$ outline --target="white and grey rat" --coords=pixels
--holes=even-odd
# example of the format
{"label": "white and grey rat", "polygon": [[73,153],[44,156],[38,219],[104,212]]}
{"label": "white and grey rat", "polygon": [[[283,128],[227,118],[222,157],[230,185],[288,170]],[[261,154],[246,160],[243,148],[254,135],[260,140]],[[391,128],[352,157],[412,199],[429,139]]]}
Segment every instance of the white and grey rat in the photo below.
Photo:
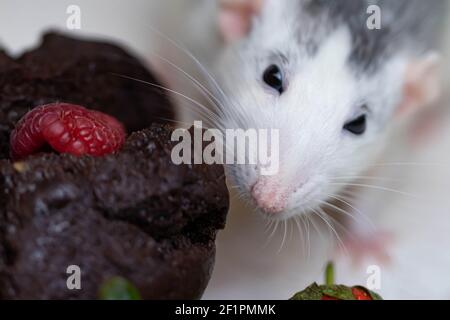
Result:
{"label": "white and grey rat", "polygon": [[[208,89],[215,96],[205,99],[219,105],[211,109],[218,126],[226,128],[259,129],[275,128],[280,130],[280,171],[277,175],[265,176],[259,174],[258,167],[247,165],[227,165],[227,172],[230,183],[257,212],[272,220],[281,221],[306,215],[319,215],[327,223],[325,209],[343,210],[356,214],[353,209],[371,214],[344,196],[350,186],[365,192],[367,186],[358,180],[370,174],[386,147],[403,148],[392,143],[403,120],[436,102],[440,93],[439,64],[439,44],[445,13],[446,0],[363,0],[359,1],[303,0],[226,0],[219,3],[217,16],[220,36],[225,40],[216,57],[211,49],[206,57],[207,68],[214,70],[213,76],[205,74],[205,80],[210,82]],[[371,5],[376,5],[381,11],[381,28],[372,30],[367,27]],[[194,24],[203,29],[214,30],[200,23],[197,15]]]}
{"label": "white and grey rat", "polygon": [[[254,15],[247,15],[238,10],[249,10],[239,5],[222,8],[228,17],[222,18],[221,29],[227,39],[235,39],[242,30],[227,26],[227,22],[234,25],[240,19],[252,19],[247,34],[227,47],[217,63],[216,76],[225,95],[220,122],[224,128],[276,128],[280,130],[280,172],[272,176],[261,176],[255,166],[228,166],[229,178],[246,197],[255,204],[259,211],[272,219],[285,219],[311,211],[345,188],[345,182],[351,182],[351,177],[361,175],[370,168],[388,138],[389,129],[407,113],[434,102],[439,95],[438,54],[439,35],[446,1],[435,0],[426,2],[403,0],[388,1],[266,0],[260,2],[260,8],[254,10]],[[381,10],[381,29],[370,30],[366,23],[370,15],[366,10],[375,3]]]}

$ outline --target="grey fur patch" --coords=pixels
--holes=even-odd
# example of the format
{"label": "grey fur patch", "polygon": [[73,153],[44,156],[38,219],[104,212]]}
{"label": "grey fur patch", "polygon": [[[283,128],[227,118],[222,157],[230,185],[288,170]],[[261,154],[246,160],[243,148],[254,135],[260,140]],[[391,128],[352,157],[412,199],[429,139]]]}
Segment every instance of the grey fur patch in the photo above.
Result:
{"label": "grey fur patch", "polygon": [[[446,11],[447,0],[299,0],[300,4],[300,12],[297,26],[301,43],[315,43],[315,47],[319,46],[329,32],[343,25],[347,25],[352,37],[352,49],[349,62],[361,71],[370,71],[376,69],[383,60],[399,51],[405,51],[418,55],[427,50],[434,49],[438,46]],[[366,9],[371,5],[378,5],[381,10],[381,30],[368,30],[366,23],[369,16]],[[312,30],[316,28],[315,40],[303,40],[313,35],[305,36],[305,30]],[[320,27],[316,24],[320,21]]]}

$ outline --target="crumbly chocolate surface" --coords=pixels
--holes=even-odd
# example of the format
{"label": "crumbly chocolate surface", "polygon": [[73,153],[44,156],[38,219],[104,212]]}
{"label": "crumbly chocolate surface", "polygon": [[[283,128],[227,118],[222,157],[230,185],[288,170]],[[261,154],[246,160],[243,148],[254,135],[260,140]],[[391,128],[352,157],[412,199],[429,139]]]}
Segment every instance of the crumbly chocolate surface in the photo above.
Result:
{"label": "crumbly chocolate surface", "polygon": [[[209,280],[214,262],[216,232],[224,227],[228,203],[223,166],[187,165],[175,166],[170,156],[173,144],[170,139],[172,128],[159,124],[150,124],[165,118],[173,118],[172,106],[164,93],[147,85],[121,78],[112,74],[121,74],[150,82],[158,81],[137,60],[120,48],[111,44],[73,39],[57,34],[46,34],[40,47],[14,60],[0,50],[0,299],[96,299],[102,284],[117,276],[125,278],[137,288],[144,299],[195,299],[201,296]],[[41,152],[14,164],[9,158],[9,136],[17,121],[28,111],[36,106],[57,101],[79,104],[114,116],[123,123],[131,134],[119,153],[103,157],[78,157]],[[81,290],[69,290],[66,283],[69,276],[66,272],[70,264],[81,267]]]}
{"label": "crumbly chocolate surface", "polygon": [[[101,158],[85,157],[79,158],[68,155],[44,154],[30,157],[26,161],[13,164],[6,160],[0,160],[0,292],[0,299],[95,299],[102,283],[115,276],[124,277],[134,284],[145,299],[192,299],[200,297],[208,282],[214,262],[215,248],[214,242],[217,230],[223,228],[228,207],[228,195],[222,166],[196,165],[173,165],[170,156],[173,144],[170,140],[171,128],[155,125],[148,129],[132,134],[121,152]],[[78,265],[82,270],[81,290],[68,290],[66,284],[67,277],[66,270],[69,265]]]}
{"label": "crumbly chocolate surface", "polygon": [[61,101],[85,106],[90,109],[97,109],[116,117],[123,123],[129,132],[141,130],[155,122],[162,123],[174,118],[173,109],[165,92],[149,85],[121,77],[119,75],[135,78],[150,83],[159,83],[156,79],[138,60],[116,45],[95,41],[80,40],[55,33],[48,33],[43,38],[41,45],[37,48],[26,53],[14,60],[0,50],[0,158],[7,158],[9,154],[9,134],[16,122],[29,110],[39,105]]}

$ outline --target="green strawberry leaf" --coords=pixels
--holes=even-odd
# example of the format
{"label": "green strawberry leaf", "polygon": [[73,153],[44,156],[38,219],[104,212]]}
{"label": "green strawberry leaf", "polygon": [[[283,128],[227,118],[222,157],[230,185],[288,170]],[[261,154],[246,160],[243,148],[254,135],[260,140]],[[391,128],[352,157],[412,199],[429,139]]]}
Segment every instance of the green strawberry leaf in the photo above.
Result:
{"label": "green strawberry leaf", "polygon": [[355,300],[354,296],[353,296],[351,288],[343,285],[333,285],[329,286],[322,286],[322,291],[325,295],[341,300]]}
{"label": "green strawberry leaf", "polygon": [[127,280],[121,277],[113,277],[102,284],[99,291],[99,298],[102,300],[141,300],[140,295],[136,287]]}
{"label": "green strawberry leaf", "polygon": [[314,283],[308,287],[304,290],[295,294],[290,300],[321,300],[322,296],[323,296],[321,287],[316,283]]}

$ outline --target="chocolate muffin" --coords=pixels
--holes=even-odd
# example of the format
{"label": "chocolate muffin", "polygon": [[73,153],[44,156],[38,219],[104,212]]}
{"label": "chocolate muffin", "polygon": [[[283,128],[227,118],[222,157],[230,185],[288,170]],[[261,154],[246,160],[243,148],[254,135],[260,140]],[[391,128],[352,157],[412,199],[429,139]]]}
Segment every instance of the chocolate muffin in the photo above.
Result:
{"label": "chocolate muffin", "polygon": [[7,158],[9,154],[9,133],[17,121],[29,110],[39,105],[61,101],[85,106],[91,109],[100,110],[119,119],[125,126],[130,133],[147,127],[154,122],[163,123],[168,119],[174,119],[174,113],[168,97],[164,91],[144,83],[131,80],[120,76],[130,77],[150,83],[158,83],[155,77],[138,60],[116,45],[101,42],[81,40],[55,33],[49,33],[43,36],[42,44],[37,48],[24,54],[15,61],[0,50],[0,158]]}
{"label": "chocolate muffin", "polygon": [[[215,239],[217,231],[223,228],[228,207],[228,195],[222,166],[198,165],[175,165],[171,160],[171,151],[174,145],[170,138],[173,129],[167,125],[157,124],[149,125],[150,121],[171,113],[170,102],[161,92],[109,75],[110,69],[154,82],[153,76],[133,58],[116,46],[70,39],[57,35],[47,35],[42,47],[15,60],[0,54],[0,115],[2,155],[0,162],[0,299],[97,299],[102,286],[110,280],[120,276],[136,287],[142,299],[193,299],[201,297],[210,277],[215,257]],[[19,119],[27,110],[53,99],[80,104],[113,115],[126,126],[131,133],[121,150],[114,154],[101,157],[80,156],[41,152],[18,162],[9,159],[9,135]],[[81,269],[81,289],[69,289],[67,268],[74,265]],[[67,61],[48,58],[62,57],[61,52],[68,52]],[[70,52],[78,51],[78,59]]]}
{"label": "chocolate muffin", "polygon": [[[197,165],[192,167],[185,165],[177,166],[173,164],[170,157],[172,146],[169,127],[154,126],[130,136],[121,152],[101,158],[48,154],[30,157],[25,162],[11,163],[5,159],[0,162],[0,281],[0,299],[63,299],[74,298],[95,299],[101,285],[110,278],[120,276],[135,284],[144,299],[191,299],[200,297],[208,282],[213,265],[215,252],[214,242],[217,230],[223,228],[228,207],[228,198],[222,166]],[[66,270],[69,265],[78,265],[81,270],[81,290],[68,290],[66,285],[67,275]]]}

